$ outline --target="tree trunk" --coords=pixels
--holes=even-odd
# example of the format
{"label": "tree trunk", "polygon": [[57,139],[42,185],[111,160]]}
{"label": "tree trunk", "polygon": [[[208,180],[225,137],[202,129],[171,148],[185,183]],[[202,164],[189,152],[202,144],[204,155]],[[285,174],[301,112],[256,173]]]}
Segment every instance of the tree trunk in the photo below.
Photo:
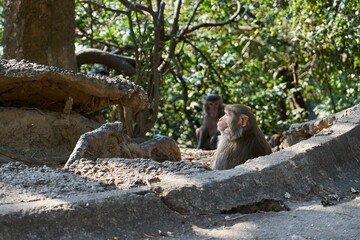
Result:
{"label": "tree trunk", "polygon": [[77,69],[74,44],[75,40],[75,0],[4,0],[4,17],[5,21],[4,34],[4,58],[9,59],[14,59],[18,60],[25,59],[31,62],[73,70]]}

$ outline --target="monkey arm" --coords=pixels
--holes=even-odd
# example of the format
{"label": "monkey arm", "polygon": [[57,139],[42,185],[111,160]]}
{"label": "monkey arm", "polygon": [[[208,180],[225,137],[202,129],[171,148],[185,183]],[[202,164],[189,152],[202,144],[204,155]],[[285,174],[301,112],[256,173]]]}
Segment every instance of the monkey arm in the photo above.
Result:
{"label": "monkey arm", "polygon": [[208,141],[209,137],[208,130],[207,132],[206,128],[202,127],[199,130],[199,135],[197,149],[205,149],[207,144],[205,143]]}

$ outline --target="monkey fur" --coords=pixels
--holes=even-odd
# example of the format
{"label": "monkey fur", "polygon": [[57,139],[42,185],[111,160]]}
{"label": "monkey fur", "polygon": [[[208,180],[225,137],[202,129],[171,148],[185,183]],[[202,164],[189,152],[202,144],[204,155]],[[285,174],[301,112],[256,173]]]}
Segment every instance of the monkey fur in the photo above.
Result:
{"label": "monkey fur", "polygon": [[257,124],[255,116],[252,112],[249,107],[239,104],[225,105],[225,115],[218,120],[217,127],[221,134],[217,148],[215,159],[212,163],[211,167],[214,169],[221,170],[233,168],[238,165],[242,164],[249,159],[270,154],[272,152],[271,148],[264,135]]}
{"label": "monkey fur", "polygon": [[224,105],[220,96],[216,94],[210,94],[205,97],[203,105],[203,118],[202,127],[198,128],[196,133],[198,140],[197,150],[198,149],[211,150],[216,149],[218,138],[220,134],[219,130],[217,128],[217,123],[219,119],[224,113]]}

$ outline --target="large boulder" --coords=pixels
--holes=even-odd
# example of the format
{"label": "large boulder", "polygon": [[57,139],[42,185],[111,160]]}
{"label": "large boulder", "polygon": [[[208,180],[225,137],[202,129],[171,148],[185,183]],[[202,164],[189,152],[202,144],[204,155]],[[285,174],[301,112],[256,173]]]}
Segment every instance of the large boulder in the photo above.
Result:
{"label": "large boulder", "polygon": [[[98,122],[84,117],[92,115],[103,109],[113,105],[120,105],[131,109],[135,112],[145,109],[148,103],[147,95],[143,88],[126,79],[114,78],[98,75],[86,75],[55,67],[42,65],[25,61],[7,60],[0,60],[0,67],[0,162],[5,162],[13,160],[38,164],[56,164],[65,163],[73,149],[80,136],[101,126]],[[94,154],[86,156],[96,158]]]}

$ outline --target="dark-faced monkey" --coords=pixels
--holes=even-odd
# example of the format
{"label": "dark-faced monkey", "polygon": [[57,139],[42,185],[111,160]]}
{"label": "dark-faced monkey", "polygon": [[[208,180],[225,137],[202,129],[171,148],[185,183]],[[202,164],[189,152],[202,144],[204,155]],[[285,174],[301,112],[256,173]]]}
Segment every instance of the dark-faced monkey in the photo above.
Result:
{"label": "dark-faced monkey", "polygon": [[272,151],[262,132],[257,124],[255,116],[249,108],[240,104],[225,105],[225,115],[218,120],[217,127],[221,134],[217,148],[215,159],[211,164],[212,169],[216,169],[220,170],[233,168],[238,165],[242,164],[249,159],[270,154]]}
{"label": "dark-faced monkey", "polygon": [[197,149],[211,150],[216,149],[217,143],[217,139],[220,134],[219,130],[217,128],[217,123],[219,119],[224,113],[224,105],[220,96],[216,94],[210,94],[205,97],[203,105],[203,119],[202,126],[197,130],[197,134],[198,142]]}

